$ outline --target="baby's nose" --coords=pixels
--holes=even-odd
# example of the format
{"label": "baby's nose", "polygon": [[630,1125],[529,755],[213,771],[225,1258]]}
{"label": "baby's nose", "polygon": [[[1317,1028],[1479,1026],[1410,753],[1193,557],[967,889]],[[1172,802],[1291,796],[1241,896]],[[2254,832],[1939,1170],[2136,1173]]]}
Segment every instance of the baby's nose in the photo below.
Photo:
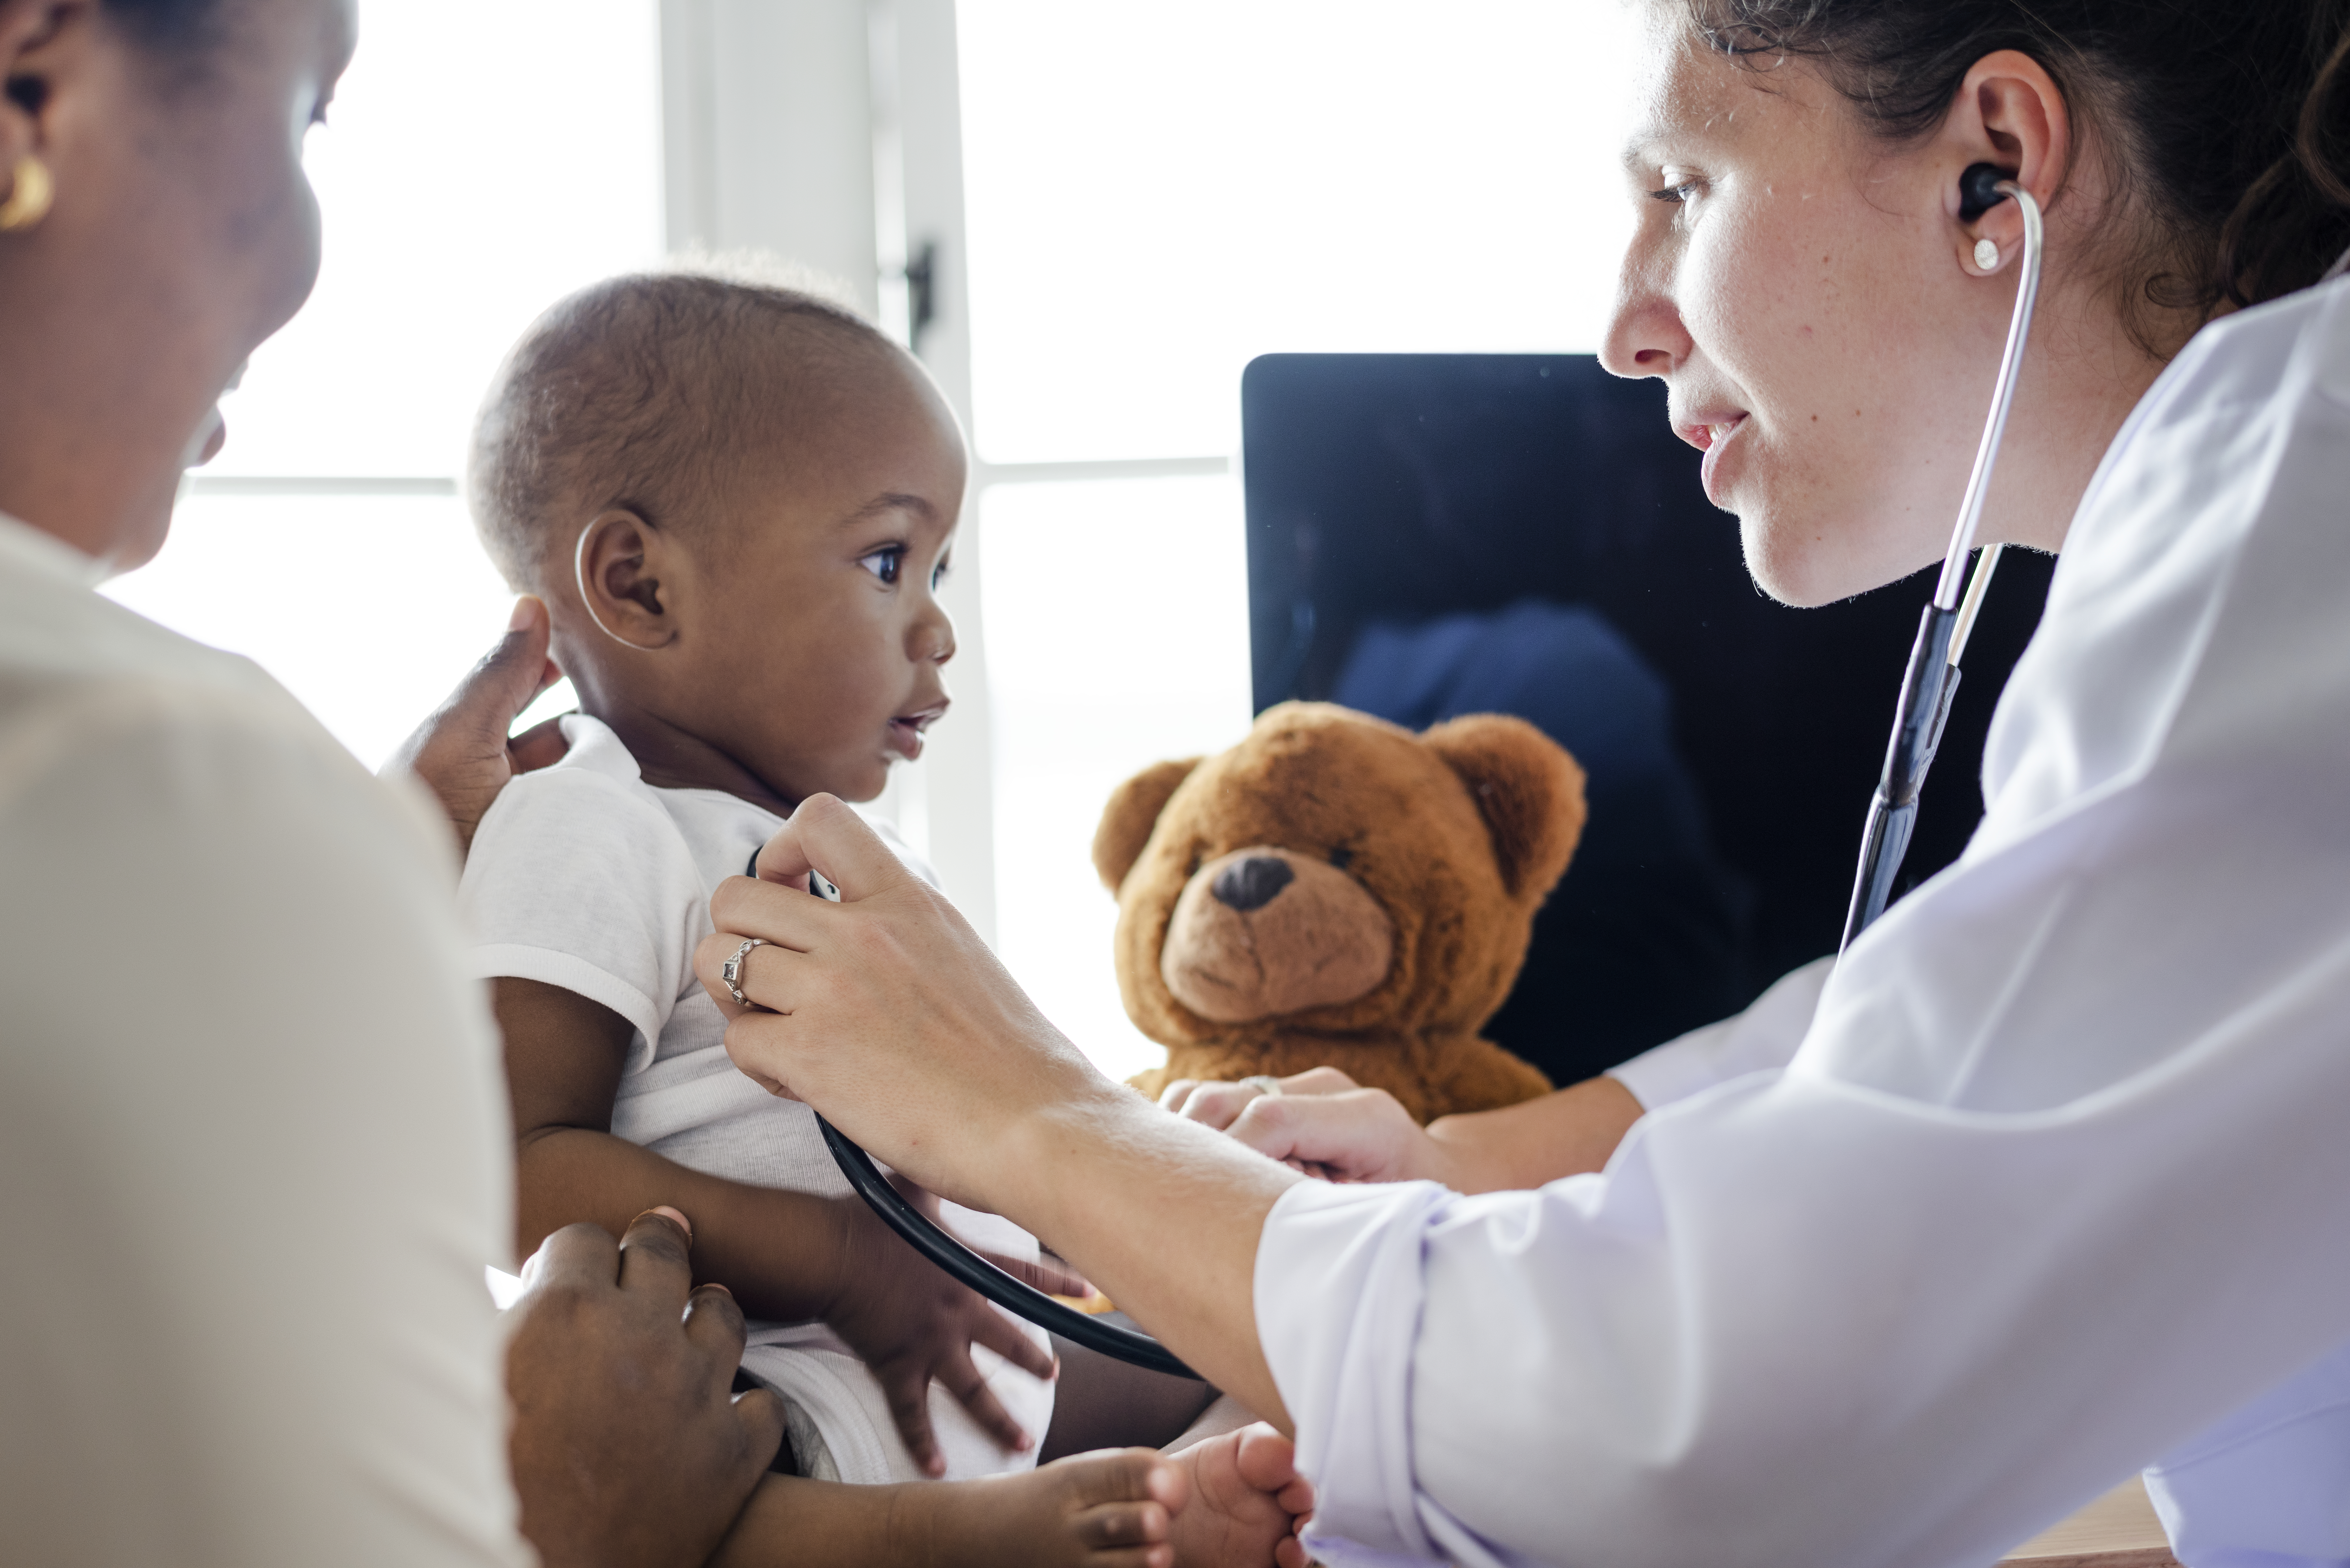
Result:
{"label": "baby's nose", "polygon": [[1217,876],[1211,888],[1215,898],[1240,912],[1253,911],[1269,902],[1295,877],[1287,861],[1274,856],[1253,856],[1229,866]]}

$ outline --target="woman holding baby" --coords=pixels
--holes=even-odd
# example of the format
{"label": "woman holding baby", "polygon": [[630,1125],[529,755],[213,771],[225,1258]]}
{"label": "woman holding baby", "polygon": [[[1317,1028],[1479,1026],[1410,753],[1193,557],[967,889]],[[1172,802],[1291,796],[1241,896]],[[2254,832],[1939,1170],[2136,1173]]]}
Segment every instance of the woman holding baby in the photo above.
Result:
{"label": "woman holding baby", "polygon": [[[2350,1142],[2334,1135],[2350,1071],[2350,845],[2334,818],[2349,765],[2350,285],[2312,287],[2350,241],[2344,0],[2220,8],[2095,0],[1645,0],[1648,46],[1627,168],[1640,216],[1605,357],[1619,374],[1659,376],[1764,588],[1815,604],[1905,576],[1939,549],[2013,290],[2014,205],[1960,216],[1960,171],[1993,161],[2049,208],[2049,278],[1991,519],[2002,539],[2065,554],[2040,638],[2002,702],[1975,847],[1871,930],[1838,968],[1799,971],[1743,1014],[1550,1100],[1423,1133],[1372,1095],[1201,1091],[1173,1117],[1102,1079],[1038,1013],[948,905],[829,796],[815,795],[718,899],[700,961],[735,1060],[935,1191],[1038,1233],[1226,1391],[1296,1433],[1324,1562],[1980,1563],[2150,1460],[2181,1552],[2196,1563],[2349,1561]],[[513,1220],[494,1036],[459,957],[447,859],[400,795],[365,778],[265,677],[140,622],[88,590],[160,547],[179,471],[219,443],[219,391],[307,294],[318,243],[299,146],[354,45],[348,0],[0,0],[0,867],[10,1270],[0,1295],[0,1520],[27,1562],[510,1563],[673,1563],[729,1548],[783,1562],[805,1545],[761,1475],[781,1436],[773,1401],[729,1395],[743,1320],[723,1290],[693,1287],[685,1217],[557,1232],[504,1339],[479,1286]],[[464,836],[518,765],[504,731],[546,676],[546,622],[531,612],[411,753]],[[837,906],[782,885],[814,868],[841,886]],[[717,971],[752,936],[750,953],[736,1006]],[[1164,1561],[1137,1535],[1104,1561]]]}

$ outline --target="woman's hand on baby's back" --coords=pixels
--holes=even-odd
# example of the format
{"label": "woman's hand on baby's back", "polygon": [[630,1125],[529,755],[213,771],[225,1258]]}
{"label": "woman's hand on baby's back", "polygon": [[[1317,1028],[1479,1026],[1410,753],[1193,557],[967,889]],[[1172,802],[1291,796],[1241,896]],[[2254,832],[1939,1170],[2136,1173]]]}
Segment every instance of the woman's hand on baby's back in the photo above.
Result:
{"label": "woman's hand on baby's back", "polygon": [[[1057,1361],[983,1299],[940,1270],[889,1231],[859,1199],[837,1199],[840,1226],[833,1293],[823,1319],[867,1365],[879,1383],[910,1454],[927,1475],[943,1474],[944,1464],[931,1421],[929,1389],[933,1379],[941,1384],[1000,1444],[1008,1449],[1025,1450],[1035,1443],[990,1391],[972,1353],[983,1345],[1036,1377],[1056,1376]],[[988,1261],[1045,1291],[1085,1295],[1087,1282],[1059,1268],[982,1252]]]}

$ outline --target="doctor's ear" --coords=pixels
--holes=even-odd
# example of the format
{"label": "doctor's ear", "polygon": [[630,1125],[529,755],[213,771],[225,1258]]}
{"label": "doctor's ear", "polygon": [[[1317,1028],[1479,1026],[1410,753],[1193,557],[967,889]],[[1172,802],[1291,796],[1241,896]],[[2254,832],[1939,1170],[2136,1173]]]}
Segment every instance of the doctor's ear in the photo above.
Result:
{"label": "doctor's ear", "polygon": [[2069,103],[2056,82],[2036,60],[2017,50],[2000,50],[1985,56],[1970,69],[1936,138],[1932,161],[1944,174],[1943,205],[1953,223],[1958,259],[1964,271],[1980,275],[1997,272],[2021,254],[2024,220],[2013,202],[2003,202],[1979,210],[1969,202],[1966,171],[1978,164],[1991,163],[2048,209],[2074,173],[2080,148]]}
{"label": "doctor's ear", "polygon": [[583,529],[575,549],[575,586],[584,607],[606,636],[635,649],[650,651],[670,646],[678,637],[674,586],[670,579],[676,555],[670,538],[632,511],[614,510],[600,514]]}

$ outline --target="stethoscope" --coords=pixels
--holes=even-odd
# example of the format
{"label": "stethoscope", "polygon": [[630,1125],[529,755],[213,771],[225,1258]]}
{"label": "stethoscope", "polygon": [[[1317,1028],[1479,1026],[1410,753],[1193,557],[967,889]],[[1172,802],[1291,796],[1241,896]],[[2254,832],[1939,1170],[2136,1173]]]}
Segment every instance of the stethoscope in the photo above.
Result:
{"label": "stethoscope", "polygon": [[[1884,769],[1870,806],[1853,898],[1839,950],[1882,914],[1911,836],[1921,791],[1959,684],[1960,657],[1988,589],[2002,547],[1992,545],[1968,575],[1986,493],[2000,449],[2038,290],[2043,239],[2042,215],[2035,199],[1992,164],[1971,165],[1961,177],[1961,218],[1970,223],[2003,200],[2014,198],[2024,218],[2024,244],[2016,299],[1990,410],[1950,546],[1907,666]],[[893,1188],[866,1152],[818,1116],[817,1126],[838,1167],[853,1189],[896,1233],[946,1273],[1005,1309],[1087,1349],[1155,1371],[1197,1379],[1199,1376],[1149,1335],[1078,1311],[986,1262],[931,1221]],[[812,872],[809,891],[837,900],[837,889]]]}
{"label": "stethoscope", "polygon": [[2038,291],[2043,241],[2043,217],[2035,198],[1992,164],[1977,163],[1962,174],[1960,217],[1969,223],[2012,196],[2024,218],[2024,244],[2013,311],[1990,409],[1954,531],[1908,662],[1882,774],[1867,813],[1864,839],[1840,953],[1883,913],[1912,835],[1921,790],[1939,743],[1960,677],[1960,659],[1988,591],[2002,546],[1987,547],[1969,580],[1967,568],[2011,407]]}

